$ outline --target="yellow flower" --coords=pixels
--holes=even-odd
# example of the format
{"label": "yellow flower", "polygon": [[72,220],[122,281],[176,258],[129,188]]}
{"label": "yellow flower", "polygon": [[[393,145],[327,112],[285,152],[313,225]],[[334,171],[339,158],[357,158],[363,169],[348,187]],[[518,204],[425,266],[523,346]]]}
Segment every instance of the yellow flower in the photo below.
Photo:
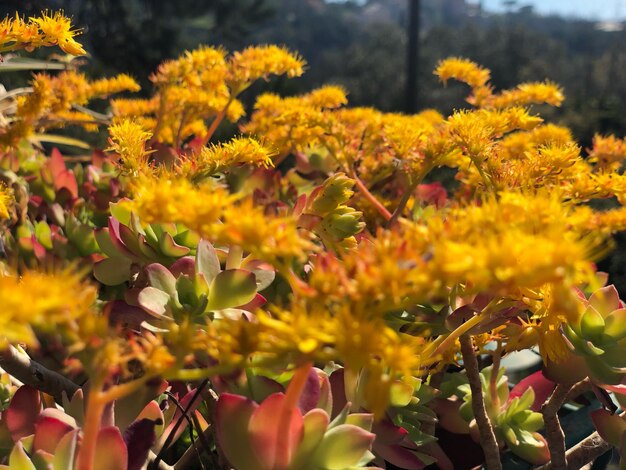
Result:
{"label": "yellow flower", "polygon": [[71,20],[63,15],[62,11],[51,14],[47,12],[43,12],[41,17],[31,17],[30,21],[37,24],[43,35],[42,43],[47,46],[58,44],[60,48],[70,55],[83,55],[86,53],[80,44],[73,39],[78,33],[77,31],[72,29]]}
{"label": "yellow flower", "polygon": [[3,184],[0,184],[0,218],[5,220],[10,218],[10,212],[14,202],[14,197],[12,189]]}
{"label": "yellow flower", "polygon": [[145,147],[147,141],[151,138],[152,134],[144,130],[142,126],[128,119],[125,119],[114,124],[109,127],[110,139],[111,147],[106,150],[116,152],[120,157],[120,166],[128,173],[135,176],[149,171],[148,164],[148,157],[149,153]]}
{"label": "yellow flower", "polygon": [[136,92],[140,90],[139,84],[131,77],[125,74],[121,74],[112,78],[106,78],[94,81],[89,84],[89,94],[94,97],[106,96],[126,91]]}
{"label": "yellow flower", "polygon": [[224,171],[235,166],[245,164],[268,168],[273,166],[272,157],[277,153],[264,146],[259,142],[251,138],[240,137],[235,138],[228,142],[209,146],[201,149],[200,153],[183,159],[177,168],[178,172],[182,175],[192,179],[204,178],[218,172]]}
{"label": "yellow flower", "polygon": [[0,322],[1,329],[0,340],[1,344],[20,342],[32,346],[38,345],[34,331],[57,332],[66,327],[73,328],[74,322],[85,316],[94,315],[92,308],[97,297],[97,291],[95,287],[83,282],[78,274],[69,270],[47,273],[35,271],[26,271],[20,276],[10,273],[0,274],[0,295],[3,300],[3,307]]}
{"label": "yellow flower", "polygon": [[251,46],[241,51],[233,53],[229,60],[229,75],[228,82],[234,94],[238,94],[251,83],[261,78],[267,79],[270,75],[286,75],[289,77],[296,77],[303,74],[306,62],[295,54],[291,53],[287,49],[273,45],[267,45],[263,46]]}

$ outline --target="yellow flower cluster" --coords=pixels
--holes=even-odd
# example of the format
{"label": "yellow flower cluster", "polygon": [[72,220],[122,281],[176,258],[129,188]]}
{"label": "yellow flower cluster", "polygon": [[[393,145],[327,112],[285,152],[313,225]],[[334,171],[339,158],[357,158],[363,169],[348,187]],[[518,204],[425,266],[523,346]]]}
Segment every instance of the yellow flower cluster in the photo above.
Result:
{"label": "yellow flower cluster", "polygon": [[252,138],[238,137],[227,142],[203,147],[199,153],[183,158],[177,167],[177,171],[182,175],[193,180],[199,180],[236,166],[246,164],[265,168],[269,168],[273,166],[272,158],[276,153]]}
{"label": "yellow flower cluster", "polygon": [[63,126],[68,123],[68,118],[79,119],[76,123],[81,125],[92,126],[99,123],[86,113],[74,113],[73,106],[85,106],[89,101],[125,91],[137,91],[141,88],[132,78],[123,74],[113,78],[91,81],[87,79],[85,75],[74,71],[65,71],[53,77],[45,74],[36,74],[31,83],[33,90],[30,94],[16,97],[14,118],[10,125],[0,129],[0,146],[15,146],[20,139],[29,137],[33,132]]}
{"label": "yellow flower cluster", "polygon": [[111,147],[107,150],[116,152],[120,157],[119,165],[123,170],[131,175],[136,176],[148,170],[148,157],[149,153],[146,149],[146,143],[151,137],[151,133],[146,131],[138,124],[130,120],[125,119],[109,127]]}
{"label": "yellow flower cluster", "polygon": [[276,75],[298,76],[303,73],[304,61],[294,54],[285,49],[274,46],[252,46],[228,56],[224,49],[203,46],[195,50],[187,52],[179,58],[162,63],[151,79],[158,89],[157,94],[150,100],[133,100],[113,101],[112,106],[114,115],[139,117],[144,127],[152,131],[157,141],[178,145],[192,136],[202,139],[205,144],[215,130],[206,125],[208,119],[213,118],[216,125],[225,117],[234,122],[244,115],[243,105],[236,97],[258,79]]}
{"label": "yellow flower cluster", "polygon": [[38,47],[58,45],[65,53],[77,56],[86,54],[82,46],[73,39],[79,32],[72,28],[71,20],[65,16],[63,11],[53,13],[44,12],[38,17],[32,17],[27,21],[16,14],[15,18],[5,18],[0,23],[0,52],[6,52],[24,49],[31,51]]}
{"label": "yellow flower cluster", "polygon": [[14,202],[14,195],[12,189],[3,184],[0,184],[0,220],[5,220],[10,218],[10,216]]}
{"label": "yellow flower cluster", "polygon": [[131,189],[134,198],[127,205],[144,223],[180,223],[214,243],[225,245],[237,245],[257,258],[280,265],[280,260],[306,259],[308,252],[314,250],[308,236],[299,232],[295,218],[287,216],[274,216],[266,214],[262,208],[254,206],[250,199],[242,199],[208,180],[194,186],[188,179],[163,172],[156,176],[151,175],[138,178],[132,182]]}
{"label": "yellow flower cluster", "polygon": [[22,343],[35,347],[38,343],[34,331],[51,332],[58,332],[65,327],[71,329],[76,327],[75,322],[86,316],[94,315],[93,309],[97,296],[97,288],[84,282],[78,274],[70,270],[51,272],[29,271],[17,275],[6,271],[0,277],[0,295],[3,300],[3,309],[0,315],[1,334],[0,342],[4,347],[8,343]]}

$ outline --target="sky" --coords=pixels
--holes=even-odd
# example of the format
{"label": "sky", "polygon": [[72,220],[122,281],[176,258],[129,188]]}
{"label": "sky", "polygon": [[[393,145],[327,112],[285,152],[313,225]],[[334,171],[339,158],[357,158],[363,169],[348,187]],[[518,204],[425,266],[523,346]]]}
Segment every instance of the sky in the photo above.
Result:
{"label": "sky", "polygon": [[[532,5],[538,13],[543,13],[547,14],[554,13],[564,16],[571,16],[580,17],[588,19],[609,20],[618,19],[622,20],[626,18],[626,0],[518,0],[518,5]],[[503,0],[483,0],[483,5],[485,9],[499,11],[503,9]]]}

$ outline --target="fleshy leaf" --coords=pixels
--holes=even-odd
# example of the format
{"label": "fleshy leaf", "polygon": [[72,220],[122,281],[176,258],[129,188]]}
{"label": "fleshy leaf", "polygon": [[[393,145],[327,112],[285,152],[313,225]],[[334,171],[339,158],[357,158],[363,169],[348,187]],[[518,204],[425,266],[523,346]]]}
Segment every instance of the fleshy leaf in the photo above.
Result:
{"label": "fleshy leaf", "polygon": [[603,316],[591,306],[586,309],[586,310],[582,316],[580,326],[582,335],[585,339],[590,340],[596,339],[603,333],[605,324]]}
{"label": "fleshy leaf", "polygon": [[173,298],[177,298],[176,289],[176,279],[172,273],[167,268],[160,264],[156,263],[153,263],[146,266],[145,271],[151,286],[166,293]]}
{"label": "fleshy leaf", "polygon": [[252,415],[259,406],[251,400],[244,397],[227,393],[222,393],[219,398],[216,407],[216,423],[217,437],[221,450],[232,465],[239,470],[257,470],[259,467],[257,460],[251,447],[248,432],[249,423]]}
{"label": "fleshy leaf", "polygon": [[313,409],[304,415],[303,420],[303,436],[302,440],[299,444],[292,462],[292,468],[302,468],[305,462],[307,462],[322,440],[329,423],[329,417],[327,413],[319,409]]}
{"label": "fleshy leaf", "polygon": [[98,434],[96,446],[93,470],[127,470],[128,466],[128,451],[121,434],[118,428],[112,426],[101,429]]}
{"label": "fleshy leaf", "polygon": [[148,312],[158,316],[166,314],[168,310],[168,306],[170,299],[169,295],[161,290],[153,287],[146,287],[139,292],[138,299],[139,305]]}
{"label": "fleshy leaf", "polygon": [[220,261],[214,248],[207,240],[200,240],[196,250],[196,272],[203,274],[206,282],[210,285],[221,271]]}
{"label": "fleshy leaf", "polygon": [[208,308],[211,310],[217,310],[230,307],[235,307],[247,304],[255,298],[257,286],[254,274],[249,271],[241,269],[234,269],[221,272],[214,279],[210,287],[208,302]]}
{"label": "fleshy leaf", "polygon": [[76,454],[76,447],[79,430],[77,429],[64,435],[62,439],[59,442],[54,453],[53,470],[65,470],[73,468]]}
{"label": "fleshy leaf", "polygon": [[614,311],[605,318],[605,324],[604,333],[611,337],[615,340],[618,341],[626,336],[626,309],[619,309]]}
{"label": "fleshy leaf", "polygon": [[36,468],[29,458],[24,449],[22,443],[18,441],[11,452],[9,459],[9,470],[36,470]]}
{"label": "fleshy leaf", "polygon": [[342,424],[327,431],[322,441],[318,447],[312,459],[313,465],[329,470],[342,470],[358,464],[371,447],[375,437],[375,435],[360,428],[360,427],[348,424]]}
{"label": "fleshy leaf", "polygon": [[6,425],[15,443],[24,437],[35,433],[35,423],[41,410],[41,404],[39,392],[34,388],[25,384],[17,390],[12,399],[8,408],[5,413]]}
{"label": "fleshy leaf", "polygon": [[177,258],[187,255],[190,251],[189,247],[178,245],[175,241],[171,234],[166,232],[160,237],[159,241],[159,245],[161,250],[163,254],[170,257]]}
{"label": "fleshy leaf", "polygon": [[[284,410],[286,396],[282,393],[275,393],[262,402],[250,417],[249,430],[251,444],[262,468],[283,468],[287,466],[293,457],[303,434],[303,418],[299,410],[295,408]],[[280,418],[286,411],[288,415],[288,421],[284,428]]]}
{"label": "fleshy leaf", "polygon": [[608,411],[604,409],[599,409],[591,412],[591,418],[598,432],[603,439],[614,446],[619,447],[622,441],[623,436],[626,431],[626,421],[618,415],[612,414]]}
{"label": "fleshy leaf", "polygon": [[118,285],[130,280],[130,273],[131,261],[125,258],[104,258],[94,264],[94,277],[100,282],[105,285],[112,286]]}
{"label": "fleshy leaf", "polygon": [[593,307],[604,317],[605,317],[613,311],[620,308],[620,301],[618,292],[614,285],[610,285],[595,291],[589,299],[589,304]]}
{"label": "fleshy leaf", "polygon": [[150,449],[156,440],[155,425],[155,421],[147,419],[141,419],[133,422],[126,430],[124,434],[124,441],[128,450],[128,470],[140,470],[143,466],[147,459]]}

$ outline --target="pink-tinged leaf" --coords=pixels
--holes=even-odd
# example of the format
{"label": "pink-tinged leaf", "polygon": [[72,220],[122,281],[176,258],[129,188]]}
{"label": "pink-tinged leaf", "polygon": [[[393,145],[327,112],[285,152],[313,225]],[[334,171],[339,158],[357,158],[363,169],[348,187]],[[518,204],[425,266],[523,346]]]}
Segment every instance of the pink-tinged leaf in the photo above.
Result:
{"label": "pink-tinged leaf", "polygon": [[177,258],[187,255],[190,251],[190,248],[177,244],[171,234],[166,232],[161,235],[159,242],[159,246],[163,254],[170,257]]}
{"label": "pink-tinged leaf", "polygon": [[33,233],[31,240],[33,251],[37,259],[41,261],[45,259],[46,255],[46,249],[42,244],[37,241],[36,237]]}
{"label": "pink-tinged leaf", "polygon": [[156,440],[155,425],[155,421],[147,419],[142,419],[133,422],[126,430],[124,434],[124,441],[128,450],[128,470],[140,470],[144,465],[147,459],[150,449]]}
{"label": "pink-tinged leaf", "polygon": [[53,454],[58,444],[65,435],[76,429],[76,424],[75,420],[60,410],[52,408],[46,408],[39,416],[35,425],[35,433],[33,443],[33,448],[35,451],[40,450]]}
{"label": "pink-tinged leaf", "polygon": [[267,303],[267,299],[262,295],[257,293],[253,299],[253,300],[244,305],[239,306],[236,308],[250,312],[253,312]]}
{"label": "pink-tinged leaf", "polygon": [[51,156],[48,161],[48,165],[54,179],[54,188],[58,191],[64,188],[70,193],[73,198],[78,197],[78,187],[75,175],[71,171],[67,170],[65,163],[61,154],[55,147],[51,152]]}
{"label": "pink-tinged leaf", "polygon": [[[137,260],[141,259],[132,251],[127,247],[122,239],[121,234],[121,227],[125,227],[117,219],[113,217],[109,217],[108,226],[108,232],[110,239],[111,243],[117,251],[125,256]],[[127,231],[129,229],[126,227]]]}
{"label": "pink-tinged leaf", "polygon": [[65,470],[74,468],[74,464],[76,455],[76,448],[78,437],[80,431],[77,429],[66,434],[60,441],[55,449],[53,463],[53,470]]}
{"label": "pink-tinged leaf", "polygon": [[78,425],[82,425],[84,421],[84,393],[80,387],[73,395],[70,400],[64,390],[62,397],[62,404],[66,414],[72,417]]}
{"label": "pink-tinged leaf", "polygon": [[116,257],[120,257],[124,254],[119,252],[117,248],[113,243],[110,236],[108,227],[94,230],[94,236],[99,247],[102,252],[109,257],[115,258]]}
{"label": "pink-tinged leaf", "polygon": [[306,194],[302,194],[297,198],[292,211],[293,215],[297,217],[301,215],[303,211],[306,206],[307,199],[307,195]]}
{"label": "pink-tinged leaf", "polygon": [[303,416],[303,435],[302,440],[298,446],[292,461],[292,468],[303,468],[309,460],[321,442],[327,429],[330,419],[327,413],[320,409],[313,409]]}
{"label": "pink-tinged leaf", "polygon": [[138,299],[139,306],[148,312],[159,317],[165,315],[168,311],[168,305],[171,298],[166,292],[153,287],[146,287],[139,292]]}
{"label": "pink-tinged leaf", "polygon": [[164,424],[164,417],[163,412],[158,404],[154,399],[146,405],[136,418],[137,420],[146,419],[153,421],[157,424]]}
{"label": "pink-tinged leaf", "polygon": [[298,406],[303,415],[304,414],[317,407],[321,392],[320,379],[316,370],[317,369],[311,368],[306,382],[299,399]]}
{"label": "pink-tinged leaf", "polygon": [[320,397],[318,400],[317,407],[323,409],[329,416],[332,414],[333,406],[333,396],[331,390],[329,375],[320,369],[314,368],[313,370],[317,372],[320,383]]}
{"label": "pink-tinged leaf", "polygon": [[167,268],[160,264],[156,263],[153,263],[146,266],[145,271],[151,286],[164,292],[173,298],[177,298],[176,283],[176,279],[172,273]]}
{"label": "pink-tinged leaf", "polygon": [[107,427],[101,429],[98,434],[96,446],[93,470],[128,470],[128,451],[121,434],[118,428],[114,427]]}
{"label": "pink-tinged leaf", "polygon": [[528,388],[532,388],[535,394],[535,399],[531,407],[532,411],[540,411],[541,407],[552,393],[556,387],[556,383],[546,378],[542,371],[537,371],[522,380],[516,385],[512,389],[509,396],[509,402],[516,397],[521,397]]}
{"label": "pink-tinged leaf", "polygon": [[221,271],[221,265],[216,251],[212,245],[207,241],[202,239],[199,242],[196,250],[195,265],[196,272],[203,275],[206,281],[209,286]]}
{"label": "pink-tinged leaf", "polygon": [[[297,408],[285,409],[286,396],[282,393],[277,393],[270,396],[258,406],[250,418],[249,429],[250,441],[255,453],[259,460],[261,467],[281,469],[286,467],[292,459],[303,434],[303,416]],[[287,416],[286,422],[282,422],[282,416]]]}
{"label": "pink-tinged leaf", "polygon": [[344,424],[335,427],[327,431],[322,441],[318,447],[312,459],[312,465],[331,470],[342,470],[357,465],[370,449],[376,436],[372,433],[365,431],[359,427],[348,424]]}
{"label": "pink-tinged leaf", "polygon": [[625,432],[626,432],[626,421],[618,415],[612,414],[608,411],[604,409],[599,409],[591,412],[591,418],[600,436],[612,445],[618,447],[620,446]]}
{"label": "pink-tinged leaf", "polygon": [[447,192],[440,182],[436,182],[428,184],[421,184],[417,186],[416,191],[418,199],[427,203],[427,204],[434,205],[438,208],[442,207],[446,204],[447,200]]}
{"label": "pink-tinged leaf", "polygon": [[607,316],[611,312],[620,308],[620,303],[619,294],[614,285],[610,285],[595,291],[589,299],[589,304],[595,308],[603,317]]}
{"label": "pink-tinged leaf", "polygon": [[35,433],[35,423],[41,411],[41,403],[39,391],[25,384],[17,390],[12,399],[8,408],[5,413],[7,427],[14,442],[18,441],[24,437]]}
{"label": "pink-tinged leaf", "polygon": [[221,272],[217,275],[211,284],[208,299],[208,309],[213,310],[217,310],[244,305],[253,300],[257,292],[256,280],[254,274],[249,271],[241,269],[232,269]]}
{"label": "pink-tinged leaf", "polygon": [[169,269],[173,276],[177,278],[182,275],[188,276],[192,279],[195,274],[195,258],[188,256],[180,258],[171,265]]}
{"label": "pink-tinged leaf", "polygon": [[251,418],[258,405],[251,400],[241,396],[225,393],[219,397],[216,407],[216,422],[217,438],[220,448],[230,463],[238,470],[259,470],[260,466],[251,447],[248,429]]}
{"label": "pink-tinged leaf", "polygon": [[322,217],[316,215],[310,214],[303,214],[298,217],[297,224],[298,226],[308,230],[312,230],[322,221]]}

